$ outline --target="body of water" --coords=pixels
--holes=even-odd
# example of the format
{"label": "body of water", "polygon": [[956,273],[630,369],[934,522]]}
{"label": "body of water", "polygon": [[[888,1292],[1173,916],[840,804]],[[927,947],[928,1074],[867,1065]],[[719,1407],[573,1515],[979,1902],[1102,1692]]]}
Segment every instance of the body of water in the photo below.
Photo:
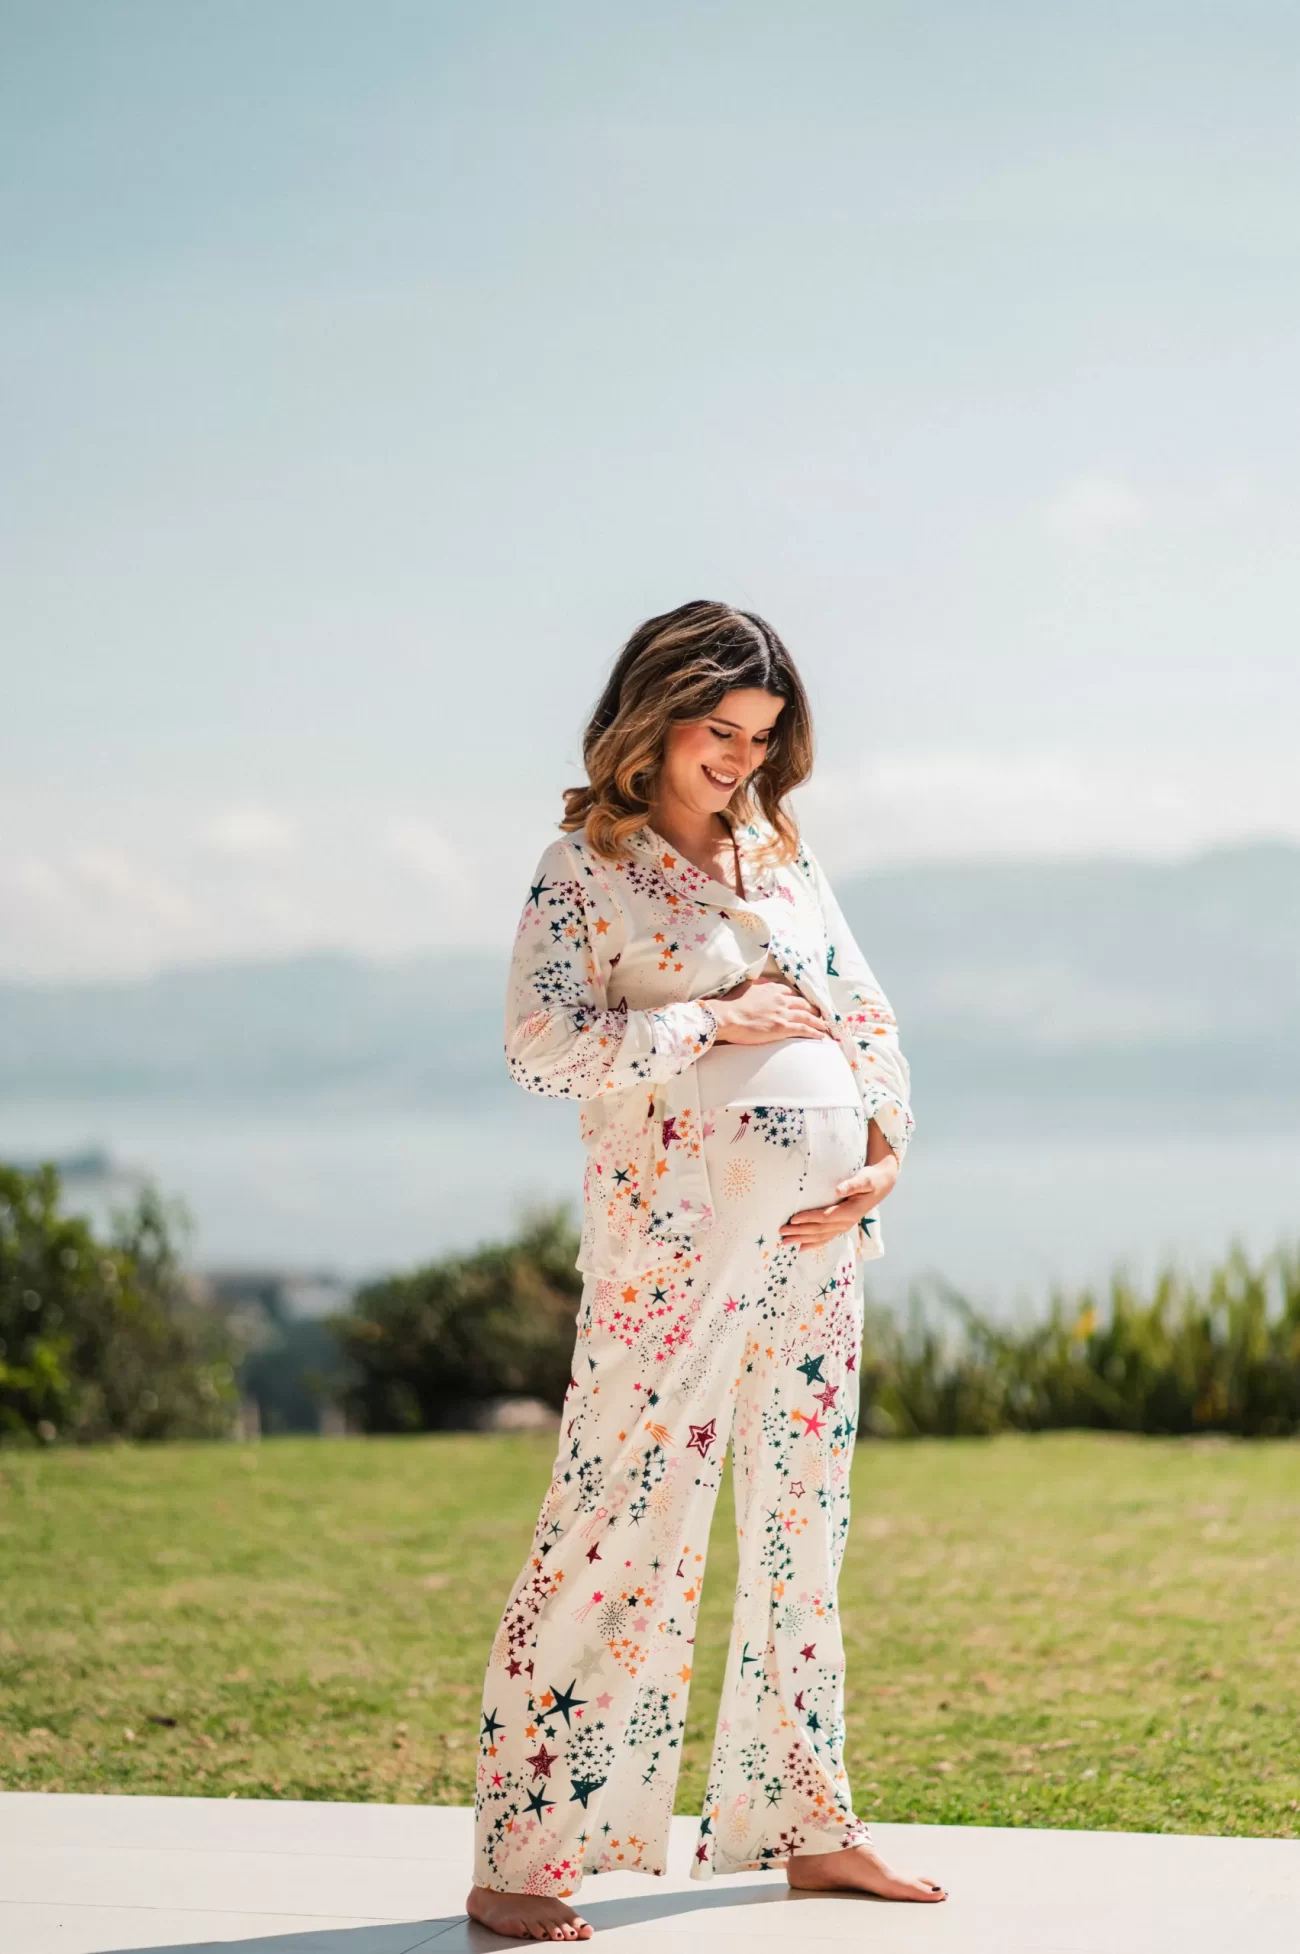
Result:
{"label": "body of water", "polygon": [[[0,1112],[0,1156],[76,1155],[100,1147],[125,1169],[145,1173],[188,1204],[196,1224],[191,1258],[200,1265],[265,1264],[370,1275],[507,1233],[529,1203],[579,1199],[582,1163],[575,1108],[516,1094],[459,1114],[454,1109],[309,1100],[190,1104],[160,1099],[12,1102]],[[1054,1283],[1100,1281],[1120,1262],[1145,1277],[1166,1257],[1197,1268],[1220,1256],[1235,1237],[1257,1255],[1300,1233],[1300,1130],[1273,1120],[1244,1137],[1210,1117],[1190,1130],[1176,1119],[1135,1122],[1115,1134],[1083,1120],[1004,1121],[992,1110],[983,1120],[935,1118],[915,1141],[898,1188],[884,1211],[887,1254],[870,1272],[873,1295],[897,1301],[914,1279],[937,1273],[1001,1315],[1040,1303]],[[108,1186],[90,1179],[69,1181],[68,1200],[96,1211],[130,1193],[129,1176]]]}

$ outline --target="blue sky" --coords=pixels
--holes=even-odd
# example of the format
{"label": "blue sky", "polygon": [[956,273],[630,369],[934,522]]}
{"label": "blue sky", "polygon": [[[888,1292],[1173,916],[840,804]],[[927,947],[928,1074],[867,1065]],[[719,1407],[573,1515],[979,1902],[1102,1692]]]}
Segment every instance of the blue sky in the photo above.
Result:
{"label": "blue sky", "polygon": [[377,953],[501,940],[576,766],[582,717],[620,640],[643,615],[696,595],[724,596],[767,613],[806,668],[818,713],[820,764],[802,818],[837,871],[938,856],[1182,851],[1249,835],[1300,835],[1294,730],[1300,718],[1300,397],[1294,370],[1300,307],[1300,18],[1290,6],[1103,5],[590,4],[63,2],[0,6],[0,303],[4,444],[0,972],[66,978],[336,943]]}

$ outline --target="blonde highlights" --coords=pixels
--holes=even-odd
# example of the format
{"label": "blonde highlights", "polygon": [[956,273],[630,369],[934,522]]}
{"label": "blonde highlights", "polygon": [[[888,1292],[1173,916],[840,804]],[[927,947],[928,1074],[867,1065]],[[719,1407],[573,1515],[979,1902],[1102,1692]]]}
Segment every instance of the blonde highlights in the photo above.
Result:
{"label": "blonde highlights", "polygon": [[706,719],[729,691],[742,688],[762,689],[785,701],[762,764],[736,788],[726,811],[737,825],[761,815],[774,831],[770,851],[775,860],[791,860],[798,849],[798,830],[785,802],[790,792],[811,774],[813,753],[811,716],[806,693],[788,651],[772,627],[755,614],[701,599],[645,621],[623,647],[584,735],[583,753],[588,783],[564,791],[563,832],[582,830],[593,852],[608,860],[619,857],[628,838],[644,825],[655,794],[669,725]]}

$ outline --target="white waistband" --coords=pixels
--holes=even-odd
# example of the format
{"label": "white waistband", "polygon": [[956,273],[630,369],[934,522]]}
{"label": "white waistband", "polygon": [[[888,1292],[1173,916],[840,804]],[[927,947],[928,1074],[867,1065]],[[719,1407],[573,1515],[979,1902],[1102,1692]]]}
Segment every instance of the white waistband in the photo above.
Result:
{"label": "white waistband", "polygon": [[812,1108],[854,1107],[860,1103],[854,1075],[837,1040],[829,1038],[798,1039],[763,1045],[716,1043],[697,1062],[697,1080],[701,1107],[791,1105]]}

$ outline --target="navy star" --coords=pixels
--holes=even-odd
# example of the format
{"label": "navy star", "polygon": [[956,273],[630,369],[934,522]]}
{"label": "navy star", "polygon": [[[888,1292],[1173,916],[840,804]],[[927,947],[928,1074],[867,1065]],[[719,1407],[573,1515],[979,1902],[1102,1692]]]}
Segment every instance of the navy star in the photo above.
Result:
{"label": "navy star", "polygon": [[602,1777],[598,1779],[582,1778],[572,1779],[572,1793],[570,1802],[580,1801],[585,1811],[590,1796],[604,1785],[606,1779]]}
{"label": "navy star", "polygon": [[530,886],[530,903],[535,903],[540,907],[540,896],[551,886],[540,880],[539,884]]}
{"label": "navy star", "polygon": [[544,1794],[544,1785],[539,1785],[527,1800],[528,1808],[539,1820],[544,1820],[544,1811],[554,1808],[554,1801],[547,1801]]}
{"label": "navy star", "polygon": [[481,1737],[487,1737],[490,1742],[494,1741],[497,1731],[504,1727],[497,1719],[495,1709],[491,1712],[483,1713],[483,1728],[480,1734]]}

